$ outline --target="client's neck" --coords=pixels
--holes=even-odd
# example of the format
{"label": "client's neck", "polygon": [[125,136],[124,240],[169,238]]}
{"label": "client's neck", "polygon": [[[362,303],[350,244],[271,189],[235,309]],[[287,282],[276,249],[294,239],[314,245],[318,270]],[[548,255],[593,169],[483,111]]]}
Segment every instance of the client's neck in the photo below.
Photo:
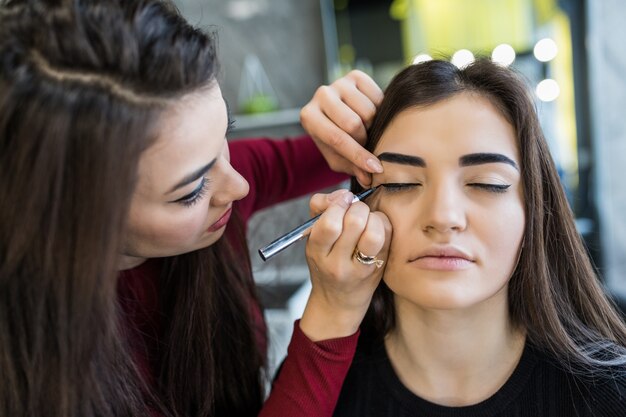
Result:
{"label": "client's neck", "polygon": [[524,348],[525,332],[514,327],[509,318],[506,292],[506,288],[490,299],[466,309],[432,310],[421,308],[405,299],[396,297],[396,328],[386,337],[385,345],[392,364],[400,379],[407,388],[422,398],[441,405],[452,406],[471,405],[489,398],[505,383],[515,369]]}

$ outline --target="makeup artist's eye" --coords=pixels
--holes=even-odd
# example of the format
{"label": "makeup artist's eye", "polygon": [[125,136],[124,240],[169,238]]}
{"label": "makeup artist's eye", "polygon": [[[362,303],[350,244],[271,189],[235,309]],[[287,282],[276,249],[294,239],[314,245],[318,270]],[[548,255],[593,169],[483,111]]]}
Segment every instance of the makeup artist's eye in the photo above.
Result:
{"label": "makeup artist's eye", "polygon": [[191,207],[202,199],[205,195],[209,188],[210,179],[203,177],[201,182],[197,188],[189,194],[184,196],[179,199],[173,202],[178,203],[186,207]]}
{"label": "makeup artist's eye", "polygon": [[411,189],[423,185],[420,183],[384,183],[380,185],[384,188],[386,192],[392,193]]}
{"label": "makeup artist's eye", "polygon": [[509,184],[498,184],[478,183],[469,183],[468,186],[482,190],[495,193],[505,193],[511,185]]}

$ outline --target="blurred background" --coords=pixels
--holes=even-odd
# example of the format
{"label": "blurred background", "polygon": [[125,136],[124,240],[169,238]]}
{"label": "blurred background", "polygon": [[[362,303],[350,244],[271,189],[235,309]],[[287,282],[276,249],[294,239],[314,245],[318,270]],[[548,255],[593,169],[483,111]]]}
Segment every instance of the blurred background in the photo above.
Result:
{"label": "blurred background", "polygon": [[[353,68],[368,72],[383,89],[395,73],[408,64],[434,58],[449,59],[458,66],[466,65],[477,56],[486,56],[521,72],[534,94],[541,122],[582,235],[607,289],[617,302],[626,306],[626,179],[620,172],[626,169],[626,52],[626,2],[614,0],[175,0],[183,15],[195,25],[217,33],[222,67],[219,79],[223,92],[235,120],[235,128],[229,139],[267,136],[279,138],[301,134],[298,110],[311,98],[317,86],[330,83]],[[258,284],[270,327],[270,364],[272,368],[284,356],[294,320],[301,314],[309,289],[303,241],[265,264],[257,256],[257,249],[308,218],[308,197],[258,213],[249,225],[249,242],[255,278]]]}

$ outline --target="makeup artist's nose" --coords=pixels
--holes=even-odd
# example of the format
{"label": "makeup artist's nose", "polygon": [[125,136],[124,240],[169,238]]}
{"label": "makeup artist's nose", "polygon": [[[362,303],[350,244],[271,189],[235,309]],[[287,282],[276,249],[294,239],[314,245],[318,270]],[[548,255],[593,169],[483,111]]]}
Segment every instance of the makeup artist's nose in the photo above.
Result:
{"label": "makeup artist's nose", "polygon": [[222,160],[221,163],[223,171],[216,180],[215,188],[212,194],[211,201],[211,206],[222,206],[241,199],[247,195],[249,191],[249,185],[242,175],[233,168],[227,160]]}
{"label": "makeup artist's nose", "polygon": [[441,233],[446,233],[457,232],[465,230],[467,223],[466,214],[463,205],[463,200],[462,191],[442,184],[430,188],[424,197],[423,215],[421,221],[421,227],[424,232],[428,233],[432,232]]}

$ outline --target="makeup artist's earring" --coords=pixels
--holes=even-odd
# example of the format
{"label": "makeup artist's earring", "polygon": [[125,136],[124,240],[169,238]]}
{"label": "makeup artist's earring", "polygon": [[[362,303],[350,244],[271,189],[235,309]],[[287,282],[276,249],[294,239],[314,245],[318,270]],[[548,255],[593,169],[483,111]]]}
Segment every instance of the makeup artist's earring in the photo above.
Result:
{"label": "makeup artist's earring", "polygon": [[385,262],[383,260],[379,260],[376,256],[368,256],[359,251],[355,246],[354,254],[353,252],[353,257],[360,263],[364,265],[370,265],[375,264],[377,268],[381,268],[384,263]]}

